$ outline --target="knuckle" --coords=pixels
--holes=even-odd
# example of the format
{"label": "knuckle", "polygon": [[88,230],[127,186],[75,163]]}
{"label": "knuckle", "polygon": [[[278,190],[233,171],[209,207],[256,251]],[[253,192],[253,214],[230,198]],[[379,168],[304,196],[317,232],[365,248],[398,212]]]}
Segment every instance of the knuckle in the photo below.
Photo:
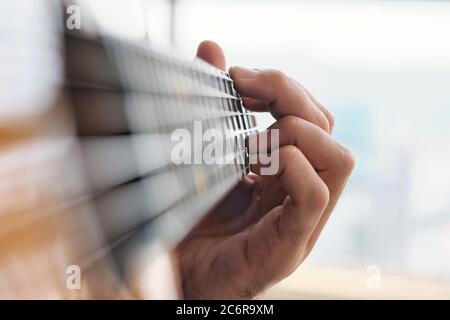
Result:
{"label": "knuckle", "polygon": [[321,211],[325,210],[326,206],[328,205],[330,196],[328,187],[326,185],[321,179],[315,186],[311,188],[311,192],[309,196],[309,203],[310,205],[312,210],[317,210]]}
{"label": "knuckle", "polygon": [[301,118],[291,115],[287,115],[278,120],[278,124],[280,129],[282,130],[286,130],[287,132],[291,132],[294,130],[298,129],[298,128],[301,124]]}
{"label": "knuckle", "polygon": [[[307,209],[314,212],[319,211],[323,211],[328,204],[330,196],[328,187],[318,175],[315,175],[312,179],[307,191],[303,194],[301,202],[303,202]],[[296,147],[292,145],[288,145],[280,148],[280,159],[282,166],[287,166],[291,163],[297,159],[304,158],[300,150]]]}
{"label": "knuckle", "polygon": [[338,143],[339,149],[340,158],[339,163],[340,169],[347,175],[349,175],[353,170],[355,166],[355,159],[352,153],[349,149],[344,146]]}
{"label": "knuckle", "polygon": [[327,115],[329,123],[330,130],[332,130],[334,127],[335,123],[335,119],[333,114],[329,111],[328,110]]}
{"label": "knuckle", "polygon": [[306,245],[308,237],[307,236],[303,230],[290,230],[287,232],[288,240],[289,238],[289,242],[292,246],[302,248],[301,252],[305,250],[301,247],[303,247]]}
{"label": "knuckle", "polygon": [[[301,156],[301,151],[295,146],[291,145],[288,145],[281,147],[279,153],[280,159],[290,159],[297,158]],[[289,162],[286,163],[289,164]]]}
{"label": "knuckle", "polygon": [[330,133],[331,129],[331,125],[328,118],[322,113],[317,118],[317,125],[325,131],[325,132]]}
{"label": "knuckle", "polygon": [[265,72],[263,76],[268,83],[272,84],[275,88],[280,89],[281,89],[287,86],[290,82],[290,80],[285,73],[279,70],[271,69]]}
{"label": "knuckle", "polygon": [[321,105],[321,110],[324,114],[328,123],[329,130],[331,130],[328,132],[331,132],[335,124],[335,120],[334,116],[330,110],[324,106]]}

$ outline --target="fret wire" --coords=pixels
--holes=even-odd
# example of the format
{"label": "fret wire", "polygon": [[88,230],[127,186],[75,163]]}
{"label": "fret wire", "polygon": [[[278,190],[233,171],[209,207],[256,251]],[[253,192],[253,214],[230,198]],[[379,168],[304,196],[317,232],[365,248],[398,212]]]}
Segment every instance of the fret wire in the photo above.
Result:
{"label": "fret wire", "polygon": [[242,130],[243,129],[245,128],[244,123],[242,120],[242,118],[243,112],[241,111],[237,108],[236,114],[237,113],[235,116],[236,117],[239,124],[239,126]]}
{"label": "fret wire", "polygon": [[[249,121],[248,116],[248,112],[243,106],[242,110],[243,108],[243,114],[244,112],[243,116],[244,120],[244,124],[246,128],[250,128],[251,127]],[[242,105],[242,102],[241,103]]]}
{"label": "fret wire", "polygon": [[[244,170],[244,176],[247,171],[249,171],[245,169],[247,162],[247,157],[245,143],[245,138],[246,134],[244,133],[245,134],[240,134],[240,138],[239,140],[240,144],[240,148],[241,150],[245,150],[245,154],[241,153],[241,157],[242,167]],[[244,108],[242,106],[242,101],[239,95],[234,88],[234,86],[232,82],[230,83],[231,93],[236,96],[240,98],[232,103],[235,103],[236,109],[240,114],[244,114],[245,112]],[[245,130],[244,131],[245,133],[247,129],[246,124],[244,120],[244,115],[239,115],[241,116],[238,116],[241,127]]]}
{"label": "fret wire", "polygon": [[238,111],[242,114],[241,117],[241,118],[244,128],[248,128],[249,125],[247,121],[246,122],[246,117],[245,115],[247,111],[243,106],[243,103],[241,98],[238,98],[240,99],[236,101],[236,103],[238,106]]}
{"label": "fret wire", "polygon": [[[147,122],[153,123],[154,127],[158,125],[159,113],[160,114],[162,110],[158,106],[164,102],[159,100],[164,100],[158,96],[158,97],[150,95],[149,100],[150,98],[150,103],[146,104],[144,99],[140,102],[141,108],[144,114],[146,115],[144,119],[145,119],[144,124]],[[157,80],[158,82],[160,75],[151,71],[155,69],[155,64],[154,60],[150,59],[146,59],[145,63],[147,79],[147,84],[150,88]],[[139,113],[135,113],[134,117],[139,118]],[[131,96],[129,93],[125,93],[126,95]],[[132,108],[127,108],[132,112]],[[134,128],[135,132],[139,128]],[[130,107],[130,105],[127,106]]]}
{"label": "fret wire", "polygon": [[[178,65],[169,63],[168,65],[161,66],[165,69],[160,70],[163,72],[157,72],[158,69],[155,62],[154,74],[158,77],[160,77],[159,81],[156,81],[152,84],[156,87],[158,84],[162,84],[162,87],[170,87],[171,83],[176,82],[173,84],[177,85],[179,73],[176,69]],[[180,110],[180,116],[183,116],[184,110],[180,108],[178,103],[173,104],[174,108],[170,108],[172,102],[166,99],[161,99],[161,105],[155,105],[156,109],[159,110],[162,116],[161,118],[155,118],[159,121],[162,120],[166,127],[170,118],[172,118],[168,113],[174,109]],[[174,75],[172,80],[170,75]],[[127,94],[131,94],[128,91]]]}
{"label": "fret wire", "polygon": [[[235,132],[236,132],[242,129],[241,128],[240,124],[235,116],[231,116],[231,121],[232,121]],[[224,81],[225,89],[225,90],[228,94],[232,94],[231,86],[231,82],[227,81]],[[227,103],[230,111],[235,112],[237,112],[235,105],[232,100],[227,100]],[[240,142],[236,134],[234,137],[235,144],[235,148],[241,149],[240,148]],[[236,171],[236,172],[240,169],[240,165],[238,159],[234,159],[234,167]]]}
{"label": "fret wire", "polygon": [[234,126],[234,130],[236,131],[240,130],[240,127],[237,120],[235,116],[231,116],[231,118],[233,122]]}

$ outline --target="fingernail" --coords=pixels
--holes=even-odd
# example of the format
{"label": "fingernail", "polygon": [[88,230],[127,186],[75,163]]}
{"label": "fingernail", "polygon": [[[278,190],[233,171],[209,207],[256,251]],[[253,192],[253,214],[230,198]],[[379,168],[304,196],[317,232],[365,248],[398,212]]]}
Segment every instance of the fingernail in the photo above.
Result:
{"label": "fingernail", "polygon": [[231,68],[230,69],[230,75],[231,73],[232,77],[236,77],[244,79],[252,79],[258,76],[259,74],[260,73],[256,70],[249,69],[241,67],[235,66]]}

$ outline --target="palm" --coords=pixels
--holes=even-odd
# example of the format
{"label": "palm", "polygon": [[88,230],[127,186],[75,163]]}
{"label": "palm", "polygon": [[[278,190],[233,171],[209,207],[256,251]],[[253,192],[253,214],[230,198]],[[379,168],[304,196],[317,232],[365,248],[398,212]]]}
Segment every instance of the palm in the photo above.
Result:
{"label": "palm", "polygon": [[[208,214],[179,246],[179,256],[185,278],[194,282],[196,287],[210,288],[211,296],[204,296],[204,292],[194,292],[190,283],[184,282],[184,290],[189,292],[191,296],[213,297],[218,290],[224,293],[228,288],[230,296],[248,298],[263,290],[270,281],[266,281],[253,287],[248,285],[255,282],[252,278],[257,277],[258,273],[271,273],[274,278],[284,277],[295,268],[299,261],[295,263],[284,261],[284,267],[274,270],[273,265],[267,264],[264,257],[272,257],[277,246],[276,221],[275,216],[283,210],[281,206],[273,210],[273,208],[283,203],[286,196],[282,190],[267,177],[259,177],[251,175],[242,182],[215,208]],[[253,238],[261,238],[259,242],[252,241]],[[258,228],[253,227],[258,224]]]}

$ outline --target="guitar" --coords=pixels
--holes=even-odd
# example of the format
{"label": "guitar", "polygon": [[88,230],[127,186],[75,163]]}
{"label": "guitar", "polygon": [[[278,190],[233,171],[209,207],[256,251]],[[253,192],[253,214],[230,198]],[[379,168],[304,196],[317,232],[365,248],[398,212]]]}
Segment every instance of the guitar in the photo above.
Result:
{"label": "guitar", "polygon": [[[130,270],[150,268],[158,258],[158,252],[170,252],[195,224],[249,172],[248,159],[244,138],[257,130],[254,114],[246,111],[229,75],[202,61],[186,61],[154,49],[147,44],[127,41],[103,33],[98,29],[67,30],[63,22],[64,8],[54,1],[41,1],[33,19],[37,27],[30,32],[22,19],[11,21],[2,43],[9,49],[4,60],[12,62],[1,73],[7,89],[0,96],[0,170],[1,174],[0,231],[0,298],[146,298],[130,285]],[[225,149],[220,161],[205,164],[204,147],[211,144]],[[203,140],[207,130],[220,133],[222,138]],[[182,139],[175,132],[181,132],[201,141]],[[220,148],[213,148],[215,156]]]}

